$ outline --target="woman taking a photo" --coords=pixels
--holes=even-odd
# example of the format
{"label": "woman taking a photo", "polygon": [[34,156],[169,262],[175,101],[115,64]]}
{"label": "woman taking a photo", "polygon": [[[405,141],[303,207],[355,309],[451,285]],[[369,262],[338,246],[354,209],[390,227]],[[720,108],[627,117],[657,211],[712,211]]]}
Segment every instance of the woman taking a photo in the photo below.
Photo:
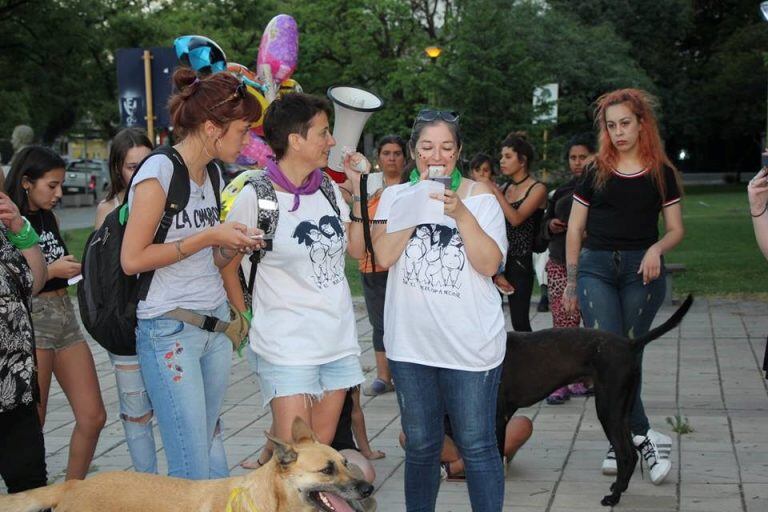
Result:
{"label": "woman taking a photo", "polygon": [[[172,77],[178,92],[171,97],[169,108],[173,125],[182,139],[173,149],[172,156],[153,154],[137,170],[129,191],[130,214],[123,241],[121,259],[124,271],[129,275],[155,271],[145,299],[139,302],[136,349],[142,374],[162,437],[170,476],[193,479],[206,479],[220,475],[210,456],[212,441],[228,384],[231,364],[232,344],[224,333],[208,331],[168,315],[175,309],[228,321],[230,312],[219,269],[227,264],[238,253],[262,247],[264,242],[250,238],[245,226],[237,223],[219,224],[217,198],[207,166],[214,158],[233,163],[247,141],[249,124],[260,117],[260,107],[238,79],[224,72],[200,78],[190,69],[178,68]],[[174,169],[174,160],[188,170],[190,193],[187,204],[171,221],[164,243],[154,243],[155,233],[164,214],[164,207]]]}
{"label": "woman taking a photo", "polygon": [[[565,312],[571,313],[580,310],[586,327],[597,328],[634,339],[647,333],[665,295],[663,255],[679,244],[684,234],[681,207],[681,187],[678,174],[665,153],[658,131],[653,98],[643,90],[622,89],[602,95],[597,101],[595,119],[599,132],[599,149],[594,165],[589,166],[575,189],[566,238],[567,283],[564,293]],[[672,467],[668,458],[672,439],[651,429],[644,409],[640,383],[634,391],[635,397],[630,416],[630,424],[633,440],[648,468],[652,483],[657,485],[663,482]],[[603,463],[604,474],[615,474],[616,462],[612,446]],[[658,220],[661,212],[666,230],[659,239]]]}
{"label": "woman taking a photo", "polygon": [[520,332],[530,332],[530,303],[533,287],[534,274],[533,259],[533,242],[535,234],[535,215],[543,215],[543,208],[546,202],[547,192],[545,185],[532,177],[530,171],[535,155],[533,147],[523,133],[511,133],[502,142],[500,165],[501,173],[510,180],[502,189],[491,187],[500,205],[506,219],[508,249],[503,273],[496,276],[494,281],[501,293],[507,295],[512,325],[514,330]]}
{"label": "woman taking a photo", "polygon": [[[444,203],[444,213],[439,224],[425,224],[390,233],[384,224],[375,224],[373,230],[374,248],[378,260],[390,269],[386,292],[384,342],[397,391],[402,427],[406,440],[405,498],[407,511],[434,511],[440,480],[440,456],[444,438],[443,418],[447,414],[453,429],[454,440],[463,457],[471,504],[475,511],[500,511],[503,503],[504,476],[495,433],[496,422],[495,411],[506,337],[500,299],[490,279],[501,265],[506,248],[503,214],[488,186],[461,177],[457,164],[462,145],[456,113],[426,110],[419,113],[412,128],[409,148],[416,165],[410,176],[411,183],[390,187],[382,194],[376,216],[380,221],[388,219],[395,196],[412,184],[436,176],[449,178],[444,192],[431,198]],[[424,261],[413,264],[416,257]]]}
{"label": "woman taking a photo", "polygon": [[6,185],[8,193],[40,237],[40,244],[47,266],[48,281],[32,302],[32,317],[35,333],[40,399],[39,407],[40,423],[44,425],[52,375],[55,375],[70,403],[75,417],[75,424],[71,437],[66,475],[66,479],[83,479],[87,474],[106,416],[92,354],[77,321],[72,304],[67,294],[68,280],[80,274],[80,264],[68,251],[59,230],[58,221],[52,210],[62,196],[62,187],[65,176],[65,163],[58,154],[43,146],[27,146],[16,155]]}

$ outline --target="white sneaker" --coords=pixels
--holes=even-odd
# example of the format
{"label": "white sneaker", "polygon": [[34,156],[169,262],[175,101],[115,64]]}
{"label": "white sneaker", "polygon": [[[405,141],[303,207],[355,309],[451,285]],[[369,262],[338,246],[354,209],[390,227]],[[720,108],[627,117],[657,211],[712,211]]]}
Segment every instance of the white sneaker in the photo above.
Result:
{"label": "white sneaker", "polygon": [[605,456],[603,460],[601,469],[603,475],[612,476],[617,474],[617,465],[614,448],[610,444],[608,451]]}
{"label": "white sneaker", "polygon": [[659,457],[662,459],[669,459],[671,453],[672,443],[672,439],[668,436],[662,433],[649,429],[646,435],[651,439],[656,446],[658,450]]}
{"label": "white sneaker", "polygon": [[640,453],[642,459],[641,464],[644,462],[647,466],[651,482],[655,485],[660,485],[668,475],[671,469],[671,463],[668,458],[662,458],[657,447],[651,438],[647,436],[633,436],[633,443]]}

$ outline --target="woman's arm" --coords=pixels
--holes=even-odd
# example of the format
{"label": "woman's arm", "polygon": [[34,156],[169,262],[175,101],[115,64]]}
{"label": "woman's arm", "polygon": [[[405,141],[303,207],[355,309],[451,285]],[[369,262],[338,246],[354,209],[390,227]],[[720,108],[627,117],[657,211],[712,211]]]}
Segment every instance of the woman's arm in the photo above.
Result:
{"label": "woman's arm", "polygon": [[377,224],[372,226],[371,236],[377,264],[384,268],[388,268],[394,265],[405,249],[416,227],[404,229],[393,233],[387,233],[385,224]]}
{"label": "woman's arm", "polygon": [[749,207],[756,239],[759,247],[765,258],[768,260],[768,170],[764,168],[760,170],[749,183],[748,187]]}
{"label": "woman's arm", "polygon": [[528,196],[523,202],[518,209],[513,208],[507,200],[503,191],[496,187],[488,187],[488,190],[494,194],[498,201],[504,214],[505,218],[509,224],[516,227],[525,222],[541,205],[545,204],[547,191],[545,185],[538,183],[532,186],[533,187]]}
{"label": "woman's arm", "polygon": [[646,284],[658,278],[661,273],[661,256],[671,250],[681,242],[684,236],[681,202],[662,208],[665,227],[665,233],[663,237],[647,249],[637,273],[643,275],[643,283]]}
{"label": "woman's arm", "polygon": [[238,271],[243,255],[238,254],[230,260],[228,264],[220,269],[226,293],[230,304],[240,311],[245,311],[246,308],[244,294],[245,292],[242,288],[239,277]]}
{"label": "woman's arm", "polygon": [[566,312],[573,312],[578,311],[578,303],[576,291],[576,284],[578,268],[578,261],[580,252],[588,214],[588,207],[574,200],[568,222],[568,228],[566,232],[566,258],[567,282],[563,297],[563,304]]}
{"label": "woman's arm", "polygon": [[251,239],[246,235],[247,229],[245,225],[238,223],[224,223],[204,230],[178,241],[159,244],[152,244],[156,229],[163,215],[166,195],[157,179],[148,179],[136,185],[131,210],[124,237],[121,254],[121,263],[126,274],[132,275],[168,266],[181,260],[207,247],[214,246],[222,246],[230,250],[260,247],[259,241]]}

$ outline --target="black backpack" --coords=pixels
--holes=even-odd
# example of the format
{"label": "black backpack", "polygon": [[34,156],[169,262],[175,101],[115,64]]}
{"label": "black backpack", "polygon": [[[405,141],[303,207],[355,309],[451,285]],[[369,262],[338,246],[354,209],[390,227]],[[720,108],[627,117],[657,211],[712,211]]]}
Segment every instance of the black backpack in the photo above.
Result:
{"label": "black backpack", "polygon": [[[136,342],[135,331],[137,321],[136,310],[139,301],[146,298],[155,271],[144,272],[137,277],[126,275],[123,271],[120,260],[122,243],[128,216],[128,199],[131,183],[129,183],[122,205],[108,214],[100,228],[92,233],[87,240],[81,261],[82,279],[78,284],[77,292],[80,315],[84,326],[88,332],[100,345],[113,354],[122,355],[134,355]],[[150,157],[157,154],[166,155],[173,163],[174,169],[167,196],[164,213],[156,232],[153,243],[163,243],[176,214],[184,209],[189,199],[190,191],[188,170],[178,152],[170,146],[159,146],[143,160],[139,167]],[[206,166],[219,210],[220,208],[220,170],[215,161]]]}
{"label": "black backpack", "polygon": [[[279,211],[277,197],[272,181],[267,175],[266,171],[260,170],[251,177],[247,179],[243,186],[249,185],[254,187],[258,198],[259,208],[258,212],[257,225],[267,236],[267,247],[263,250],[253,252],[249,258],[251,265],[247,281],[240,266],[239,272],[240,282],[243,290],[246,309],[250,309],[252,305],[252,296],[258,264],[266,251],[271,250],[272,238],[275,232],[279,218]],[[337,216],[341,214],[330,177],[324,173],[320,188],[321,191],[333,209]]]}

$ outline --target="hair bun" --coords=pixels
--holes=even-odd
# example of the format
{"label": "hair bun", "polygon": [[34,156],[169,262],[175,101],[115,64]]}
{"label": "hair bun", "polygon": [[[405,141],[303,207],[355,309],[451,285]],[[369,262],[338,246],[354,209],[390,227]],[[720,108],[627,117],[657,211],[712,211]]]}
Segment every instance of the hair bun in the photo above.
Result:
{"label": "hair bun", "polygon": [[196,72],[190,68],[186,67],[179,67],[174,71],[173,78],[173,82],[176,89],[180,91],[184,91],[190,87],[198,78]]}
{"label": "hair bun", "polygon": [[512,137],[517,137],[524,140],[524,141],[528,141],[528,135],[526,131],[525,131],[519,130],[521,131],[516,131],[512,132],[507,136]]}

